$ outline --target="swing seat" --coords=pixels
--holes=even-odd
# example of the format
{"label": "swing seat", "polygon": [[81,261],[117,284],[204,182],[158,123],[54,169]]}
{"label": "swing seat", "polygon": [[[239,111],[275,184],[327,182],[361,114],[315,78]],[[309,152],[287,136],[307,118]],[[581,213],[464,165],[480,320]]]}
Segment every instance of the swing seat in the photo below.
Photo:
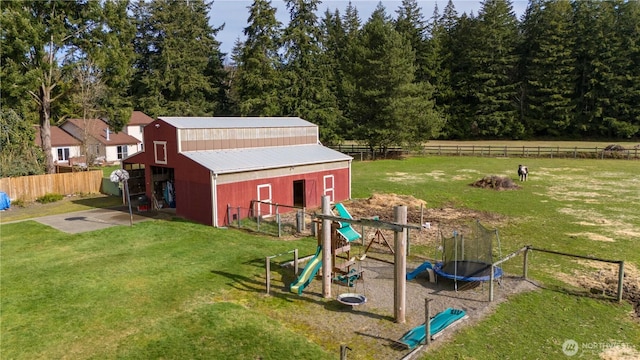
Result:
{"label": "swing seat", "polygon": [[366,303],[367,299],[364,295],[355,293],[346,293],[338,295],[337,300],[339,302],[345,305],[356,306],[361,305]]}

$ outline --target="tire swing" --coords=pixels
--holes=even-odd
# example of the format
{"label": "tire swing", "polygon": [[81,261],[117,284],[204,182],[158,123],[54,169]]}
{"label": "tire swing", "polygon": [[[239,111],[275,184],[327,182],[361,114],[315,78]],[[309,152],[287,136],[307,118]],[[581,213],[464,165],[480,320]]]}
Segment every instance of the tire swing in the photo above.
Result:
{"label": "tire swing", "polygon": [[[366,288],[364,285],[364,279],[362,276],[363,273],[361,267],[361,263],[359,262],[357,271],[343,275],[346,279],[346,286],[349,287],[353,284],[353,292],[343,293],[338,295],[336,299],[339,303],[353,307],[365,304],[367,302],[366,293]],[[364,290],[363,294],[359,294],[357,291],[357,281],[362,278]],[[365,259],[366,255],[359,258],[360,261]]]}

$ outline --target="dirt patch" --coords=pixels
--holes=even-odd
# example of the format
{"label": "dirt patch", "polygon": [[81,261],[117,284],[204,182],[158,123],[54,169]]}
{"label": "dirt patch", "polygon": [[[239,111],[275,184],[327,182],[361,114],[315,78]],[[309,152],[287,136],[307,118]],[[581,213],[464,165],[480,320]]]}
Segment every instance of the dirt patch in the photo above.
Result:
{"label": "dirt patch", "polygon": [[[498,214],[463,208],[456,208],[452,206],[447,206],[436,208],[428,208],[426,202],[409,195],[387,194],[374,194],[370,198],[362,199],[355,199],[343,203],[355,219],[378,217],[380,220],[392,222],[394,220],[393,207],[401,205],[407,206],[407,223],[416,225],[428,223],[428,227],[424,227],[423,230],[410,230],[410,245],[417,245],[436,246],[440,244],[440,234],[447,236],[455,230],[459,230],[469,225],[469,223],[478,220],[487,228],[496,228],[506,221],[505,217]],[[371,241],[375,234],[375,229],[364,228],[365,241]],[[393,247],[393,232],[388,230],[379,230]],[[374,242],[372,249],[380,249],[384,250],[385,246]]]}
{"label": "dirt patch", "polygon": [[520,189],[520,186],[516,185],[511,178],[507,177],[493,175],[491,176],[487,176],[469,185],[485,189],[502,190],[515,190]]}
{"label": "dirt patch", "polygon": [[596,241],[611,242],[615,242],[615,240],[609,237],[594,233],[588,232],[583,232],[579,233],[571,233],[565,234],[568,236],[572,238],[576,238],[585,237],[589,239],[590,240]]}
{"label": "dirt patch", "polygon": [[[598,295],[617,296],[618,286],[618,272],[619,268],[618,264],[607,263],[589,260],[576,260],[574,261],[586,268],[585,270],[575,270],[570,274],[558,273],[557,277],[564,282],[573,286],[589,289],[591,293]],[[635,316],[640,320],[640,272],[634,265],[626,263],[624,270],[623,299],[628,301],[634,306],[635,312]]]}
{"label": "dirt patch", "polygon": [[601,359],[606,360],[635,360],[640,359],[640,351],[635,350],[634,348],[625,344],[620,344],[616,346],[613,346],[617,342],[612,341],[611,346],[601,353],[599,355]]}

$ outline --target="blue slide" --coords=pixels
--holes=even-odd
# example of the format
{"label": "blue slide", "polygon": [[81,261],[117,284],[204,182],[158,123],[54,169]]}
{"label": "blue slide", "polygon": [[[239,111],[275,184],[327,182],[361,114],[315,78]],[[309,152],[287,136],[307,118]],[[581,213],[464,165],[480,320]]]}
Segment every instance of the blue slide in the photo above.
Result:
{"label": "blue slide", "polygon": [[[449,308],[444,311],[439,313],[430,320],[430,336],[437,334],[445,329],[453,323],[464,318],[467,314],[464,310]],[[411,350],[426,340],[425,332],[426,334],[426,327],[424,323],[412,329],[403,336],[398,342],[405,345]]]}
{"label": "blue slide", "polygon": [[412,280],[425,270],[433,268],[431,263],[428,261],[426,261],[417,268],[411,272],[406,274],[406,279],[408,280]]}
{"label": "blue slide", "polygon": [[316,253],[306,266],[296,281],[290,285],[290,291],[296,293],[300,295],[304,289],[308,286],[318,272],[322,265],[322,247],[318,246]]}

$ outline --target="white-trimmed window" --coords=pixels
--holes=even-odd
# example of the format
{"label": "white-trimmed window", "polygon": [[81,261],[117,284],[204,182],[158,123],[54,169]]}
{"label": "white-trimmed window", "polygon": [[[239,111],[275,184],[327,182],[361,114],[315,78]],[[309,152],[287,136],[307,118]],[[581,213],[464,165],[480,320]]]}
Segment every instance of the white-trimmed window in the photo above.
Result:
{"label": "white-trimmed window", "polygon": [[258,216],[267,216],[272,214],[272,204],[271,206],[272,198],[272,191],[271,184],[263,184],[257,186],[257,200],[260,201],[257,205]]}
{"label": "white-trimmed window", "polygon": [[154,146],[154,150],[155,162],[158,164],[167,164],[167,151],[166,146],[167,142],[165,141],[155,141],[153,142]]}
{"label": "white-trimmed window", "polygon": [[121,145],[117,146],[117,159],[122,159],[126,158],[128,153],[128,149],[127,145]]}
{"label": "white-trimmed window", "polygon": [[335,198],[333,197],[335,196],[334,192],[334,176],[332,175],[327,175],[323,177],[324,191],[324,195],[329,196],[330,202],[334,202]]}
{"label": "white-trimmed window", "polygon": [[70,154],[70,149],[67,147],[63,148],[57,148],[57,160],[65,162],[69,160]]}

